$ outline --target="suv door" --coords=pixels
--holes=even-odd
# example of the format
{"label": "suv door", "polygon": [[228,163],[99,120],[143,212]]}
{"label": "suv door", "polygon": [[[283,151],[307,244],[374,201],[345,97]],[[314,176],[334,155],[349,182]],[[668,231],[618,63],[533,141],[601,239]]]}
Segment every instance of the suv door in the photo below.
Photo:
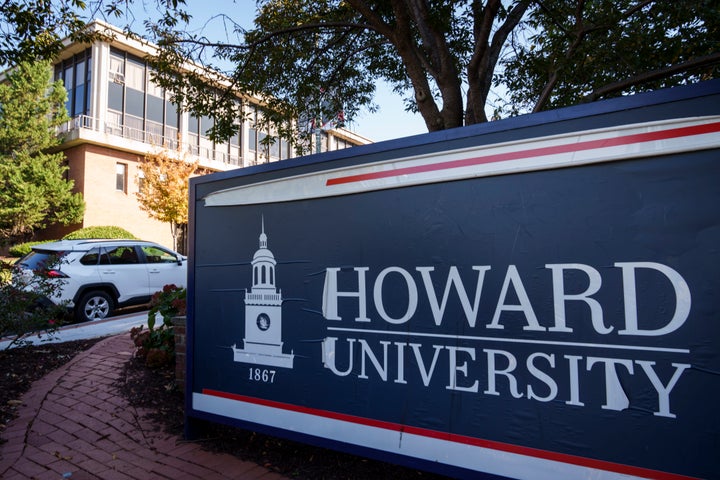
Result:
{"label": "suv door", "polygon": [[122,303],[134,298],[147,297],[151,294],[146,264],[141,262],[139,253],[135,245],[103,246],[103,255],[101,255],[98,267],[103,282],[112,283],[116,288],[119,294],[118,302]]}
{"label": "suv door", "polygon": [[186,278],[187,270],[186,264],[178,259],[175,253],[172,252],[155,245],[141,245],[140,248],[147,263],[150,289],[150,294],[161,291],[165,285],[173,284],[179,287],[185,287],[187,282]]}

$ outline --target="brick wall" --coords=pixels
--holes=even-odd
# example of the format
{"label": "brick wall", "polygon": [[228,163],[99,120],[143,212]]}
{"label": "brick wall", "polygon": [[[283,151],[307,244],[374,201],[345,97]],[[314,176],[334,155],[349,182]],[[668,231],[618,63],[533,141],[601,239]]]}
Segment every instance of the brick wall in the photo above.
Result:
{"label": "brick wall", "polygon": [[[69,167],[68,177],[75,182],[75,191],[82,193],[86,204],[85,214],[82,223],[69,229],[52,228],[45,232],[42,238],[53,239],[60,238],[70,230],[91,226],[116,226],[124,228],[140,239],[154,241],[169,248],[174,247],[169,224],[152,219],[141,209],[136,197],[139,155],[90,144],[84,144],[65,150]],[[116,190],[116,166],[119,162],[127,166],[126,191]]]}
{"label": "brick wall", "polygon": [[186,361],[186,317],[182,316],[183,317],[174,317],[172,321],[173,325],[175,341],[175,369],[176,383],[180,389],[184,391],[185,387]]}

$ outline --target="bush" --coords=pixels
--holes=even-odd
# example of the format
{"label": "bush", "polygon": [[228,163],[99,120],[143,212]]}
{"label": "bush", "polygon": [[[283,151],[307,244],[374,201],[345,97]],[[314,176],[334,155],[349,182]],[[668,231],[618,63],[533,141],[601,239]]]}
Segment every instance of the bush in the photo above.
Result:
{"label": "bush", "polygon": [[46,299],[58,293],[62,283],[41,275],[24,276],[16,274],[15,266],[0,261],[0,269],[4,277],[10,280],[0,284],[0,338],[8,337],[10,341],[7,347],[20,346],[29,343],[28,337],[37,334],[40,338],[44,333],[49,339],[61,324],[66,313],[64,306],[54,304]]}
{"label": "bush", "polygon": [[[134,343],[137,348],[136,355],[144,360],[146,365],[151,368],[173,365],[175,353],[174,329],[172,323],[172,317],[186,314],[186,289],[171,285],[165,285],[162,291],[155,293],[152,297],[148,314],[148,329],[144,330],[143,326],[132,328],[130,334]],[[161,316],[162,324],[156,328],[157,316]]]}
{"label": "bush", "polygon": [[114,226],[92,226],[76,230],[62,238],[66,240],[87,239],[138,239],[132,233],[120,227]]}
{"label": "bush", "polygon": [[[92,226],[73,231],[62,238],[65,240],[88,239],[138,239],[132,233],[120,227],[114,226]],[[20,244],[10,247],[9,251],[9,255],[13,257],[22,257],[30,253],[33,246],[57,240],[45,240],[43,241],[36,241]]]}
{"label": "bush", "polygon": [[12,266],[15,262],[15,260],[10,261],[9,259],[5,258],[0,258],[0,286],[1,286],[12,281]]}

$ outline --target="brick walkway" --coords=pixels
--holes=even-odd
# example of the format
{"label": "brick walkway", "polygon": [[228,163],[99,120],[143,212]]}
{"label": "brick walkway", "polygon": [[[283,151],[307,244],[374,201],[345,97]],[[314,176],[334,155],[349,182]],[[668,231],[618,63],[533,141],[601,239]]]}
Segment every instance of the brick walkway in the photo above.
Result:
{"label": "brick walkway", "polygon": [[19,410],[19,417],[12,421],[1,437],[8,441],[0,446],[0,478],[5,480],[50,479],[68,478],[72,480],[157,479],[250,479],[279,480],[283,477],[251,462],[242,461],[230,455],[206,452],[198,445],[164,433],[151,422],[143,419],[143,411],[129,406],[113,387],[132,351],[129,334],[106,338],[76,357],[67,364],[36,382],[23,398],[23,405]]}

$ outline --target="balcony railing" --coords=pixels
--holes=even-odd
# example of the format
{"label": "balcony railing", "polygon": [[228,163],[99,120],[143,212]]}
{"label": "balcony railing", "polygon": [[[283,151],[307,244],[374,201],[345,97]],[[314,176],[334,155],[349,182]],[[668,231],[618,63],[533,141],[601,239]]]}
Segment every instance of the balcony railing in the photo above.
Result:
{"label": "balcony railing", "polygon": [[[85,115],[79,115],[57,128],[59,135],[81,130],[89,130],[104,133],[126,139],[135,140],[150,145],[175,150],[180,146],[180,150],[201,158],[220,162],[227,165],[243,166],[243,160],[241,156],[233,155],[223,151],[191,144],[186,142],[179,143],[176,135],[172,136],[162,135],[159,125],[149,123],[149,128],[142,128],[142,119],[131,118],[126,124],[111,122],[102,122],[96,118]],[[255,163],[251,161],[248,165]]]}

